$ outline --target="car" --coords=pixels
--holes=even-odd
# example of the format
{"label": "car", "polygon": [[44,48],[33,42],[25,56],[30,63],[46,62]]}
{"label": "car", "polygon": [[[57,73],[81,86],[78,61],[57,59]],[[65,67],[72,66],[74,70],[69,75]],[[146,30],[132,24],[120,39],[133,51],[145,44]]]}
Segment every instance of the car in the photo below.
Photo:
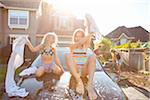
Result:
{"label": "car", "polygon": [[[35,100],[35,99],[38,100],[82,100],[83,96],[82,96],[78,94],[73,90],[69,89],[69,84],[71,75],[67,69],[66,67],[65,54],[69,53],[70,51],[68,47],[57,47],[57,54],[60,59],[61,63],[65,70],[65,72],[59,77],[53,74],[45,76],[44,77],[40,79],[36,79],[33,74],[23,80],[20,85],[21,87],[25,87],[30,93],[31,98]],[[97,58],[96,63],[96,70],[94,74],[93,82],[93,86],[98,96],[97,100],[127,100],[127,98],[126,96],[121,89],[117,84],[117,83],[112,80],[103,69],[101,64]],[[34,66],[39,62],[39,60],[38,62],[39,56],[33,63]],[[85,93],[84,99],[85,97],[85,100],[89,100],[87,95]],[[88,49],[88,53],[93,53],[92,50]],[[45,84],[47,84],[48,83],[47,87]],[[50,84],[50,89],[49,87]],[[51,84],[52,83],[54,84]]]}

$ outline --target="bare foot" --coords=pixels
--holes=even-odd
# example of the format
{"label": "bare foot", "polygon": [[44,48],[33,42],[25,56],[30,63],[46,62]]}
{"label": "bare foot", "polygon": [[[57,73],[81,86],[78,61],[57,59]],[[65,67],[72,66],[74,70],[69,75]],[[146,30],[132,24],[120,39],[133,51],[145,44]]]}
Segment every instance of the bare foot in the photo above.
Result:
{"label": "bare foot", "polygon": [[83,83],[81,79],[79,79],[76,86],[76,92],[78,92],[80,94],[84,94],[84,87]]}
{"label": "bare foot", "polygon": [[87,84],[86,88],[88,92],[88,95],[90,100],[94,100],[97,99],[97,95],[92,86],[88,85]]}

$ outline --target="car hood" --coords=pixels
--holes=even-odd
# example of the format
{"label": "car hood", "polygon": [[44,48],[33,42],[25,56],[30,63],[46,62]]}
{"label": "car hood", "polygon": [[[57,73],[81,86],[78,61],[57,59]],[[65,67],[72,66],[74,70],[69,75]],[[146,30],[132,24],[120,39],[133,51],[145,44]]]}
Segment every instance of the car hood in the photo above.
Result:
{"label": "car hood", "polygon": [[[107,74],[103,71],[97,71],[99,72],[95,72],[93,84],[94,87],[96,92],[97,92],[98,96],[98,100],[124,100],[125,98],[124,94],[118,85],[109,78]],[[21,85],[21,87],[25,87],[29,92],[35,96],[36,96],[36,92],[43,87],[43,83],[42,81],[40,82],[38,81],[34,78],[28,78],[26,79],[25,79]],[[71,76],[69,72],[65,72],[65,74],[64,72],[60,79],[57,83],[58,91],[59,94],[63,95],[69,92],[65,92],[66,90],[69,90],[68,87],[70,79]],[[62,91],[64,91],[64,92],[60,93]],[[63,89],[65,90],[62,90]]]}

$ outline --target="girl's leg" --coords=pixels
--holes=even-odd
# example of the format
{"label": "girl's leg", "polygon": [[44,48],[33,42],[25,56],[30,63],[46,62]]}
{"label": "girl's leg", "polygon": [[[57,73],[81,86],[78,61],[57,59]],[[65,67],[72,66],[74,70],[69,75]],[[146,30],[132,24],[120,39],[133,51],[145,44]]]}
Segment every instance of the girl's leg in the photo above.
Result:
{"label": "girl's leg", "polygon": [[60,67],[56,65],[55,66],[53,70],[54,73],[60,76],[63,72],[62,71]]}
{"label": "girl's leg", "polygon": [[88,97],[89,95],[90,100],[95,100],[97,97],[97,95],[93,88],[93,83],[92,85],[93,81],[94,74],[96,67],[96,57],[93,55],[89,57],[88,62],[88,73],[89,77],[87,85]]}
{"label": "girl's leg", "polygon": [[76,65],[73,60],[72,54],[67,54],[65,55],[66,59],[66,64],[68,69],[75,79],[77,83],[76,87],[77,85],[76,90],[76,91],[81,94],[84,94],[84,86],[79,74],[77,71],[77,69]]}
{"label": "girl's leg", "polygon": [[36,77],[41,77],[44,73],[44,67],[39,67],[36,72],[35,75],[36,73]]}
{"label": "girl's leg", "polygon": [[119,62],[117,65],[117,73],[120,77],[121,67],[120,63]]}

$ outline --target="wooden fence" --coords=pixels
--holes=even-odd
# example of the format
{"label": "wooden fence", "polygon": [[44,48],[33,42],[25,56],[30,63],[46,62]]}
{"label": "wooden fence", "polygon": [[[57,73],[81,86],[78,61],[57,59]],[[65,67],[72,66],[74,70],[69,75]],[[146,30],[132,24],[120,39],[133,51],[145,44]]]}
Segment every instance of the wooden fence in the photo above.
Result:
{"label": "wooden fence", "polygon": [[[148,49],[122,49],[120,50],[122,54],[124,54],[125,57],[126,55],[126,62],[130,68],[129,69],[136,71],[144,70],[145,71],[150,71],[150,59],[147,58],[150,58],[150,50]],[[146,58],[144,57],[147,56]],[[123,56],[122,58],[124,58]]]}

